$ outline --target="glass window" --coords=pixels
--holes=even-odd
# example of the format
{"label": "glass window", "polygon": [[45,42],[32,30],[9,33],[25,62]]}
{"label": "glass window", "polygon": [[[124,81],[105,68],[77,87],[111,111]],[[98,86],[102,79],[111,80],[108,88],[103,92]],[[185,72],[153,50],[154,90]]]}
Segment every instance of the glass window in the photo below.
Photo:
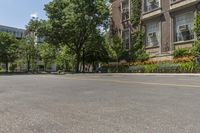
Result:
{"label": "glass window", "polygon": [[152,23],[148,23],[146,26],[146,45],[149,46],[158,46],[160,42],[160,33],[159,22],[150,22]]}
{"label": "glass window", "polygon": [[124,21],[129,19],[129,0],[123,0],[122,5],[122,20]]}
{"label": "glass window", "polygon": [[122,35],[123,41],[123,45],[125,49],[129,49],[130,33],[129,30],[124,30],[126,31],[123,31]]}
{"label": "glass window", "polygon": [[189,13],[182,14],[175,17],[175,40],[176,42],[190,40],[194,39],[194,34],[192,30],[193,29],[194,21],[194,16],[193,12],[187,12]]}
{"label": "glass window", "polygon": [[144,7],[144,12],[148,12],[151,11],[160,7],[160,0],[145,0]]}

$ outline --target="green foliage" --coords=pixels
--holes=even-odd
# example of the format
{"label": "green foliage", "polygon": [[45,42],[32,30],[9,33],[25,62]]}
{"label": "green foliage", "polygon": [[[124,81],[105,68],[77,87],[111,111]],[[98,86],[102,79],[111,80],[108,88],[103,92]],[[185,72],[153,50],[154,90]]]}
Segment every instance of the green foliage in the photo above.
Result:
{"label": "green foliage", "polygon": [[65,45],[66,46],[61,46],[57,53],[56,59],[56,63],[60,69],[64,70],[65,71],[69,71],[73,69],[74,63],[74,57],[72,53],[71,53],[69,48]]}
{"label": "green foliage", "polygon": [[11,64],[9,67],[9,70],[12,72],[14,72],[17,67],[17,64],[13,63],[15,64]]}
{"label": "green foliage", "polygon": [[159,65],[157,64],[153,64],[151,65],[147,65],[143,66],[145,67],[145,73],[153,73],[158,72],[159,68]]}
{"label": "green foliage", "polygon": [[191,50],[187,48],[178,48],[180,49],[176,49],[173,54],[174,58],[179,58],[183,57],[190,56],[192,55]]}
{"label": "green foliage", "polygon": [[200,56],[200,15],[199,12],[196,16],[195,21],[194,31],[196,35],[197,39],[198,40],[193,43],[193,45],[192,52],[194,56]]}
{"label": "green foliage", "polygon": [[180,66],[180,71],[184,73],[189,73],[196,72],[198,66],[196,66],[198,65],[193,62],[187,62],[185,63],[181,63]]}
{"label": "green foliage", "polygon": [[132,6],[131,11],[132,9],[131,14],[131,21],[133,25],[134,26],[135,26],[139,25],[141,21],[140,22],[141,12],[142,1],[140,0],[131,0],[132,4],[131,3]]}
{"label": "green foliage", "polygon": [[135,61],[145,61],[149,59],[149,54],[147,54],[143,47],[144,41],[144,37],[145,35],[143,30],[141,30],[134,32],[132,35],[133,45],[131,51],[132,60]]}
{"label": "green foliage", "polygon": [[5,63],[6,65],[6,70],[8,73],[8,63],[11,63],[15,61],[18,57],[18,48],[17,41],[15,37],[9,34],[4,32],[0,32],[0,61],[1,63]]}
{"label": "green foliage", "polygon": [[[87,42],[85,49],[85,60],[86,62],[94,65],[97,61],[97,63],[100,62],[108,62],[109,57],[108,52],[106,48],[104,43],[104,39],[103,34],[102,36],[99,30],[98,30],[91,36],[90,36],[88,41]],[[95,68],[95,66],[92,67]]]}
{"label": "green foliage", "polygon": [[47,43],[44,43],[40,45],[39,48],[39,54],[41,58],[44,63],[44,64],[45,72],[48,66],[49,65],[50,65],[54,62],[56,54],[55,51],[55,47]]}
{"label": "green foliage", "polygon": [[196,34],[196,35],[198,42],[200,39],[200,14],[199,13],[196,15],[194,27],[194,31]]}
{"label": "green foliage", "polygon": [[36,18],[32,18],[29,22],[27,26],[26,24],[26,31],[29,33],[33,33],[37,34],[38,31],[42,23],[41,24],[42,20],[41,21]]}
{"label": "green foliage", "polygon": [[107,46],[105,46],[108,51],[108,53],[111,59],[113,59],[117,61],[118,62],[120,57],[124,54],[124,49],[122,45],[122,42],[118,35],[115,34],[113,35],[109,33],[108,33],[105,38],[105,45]]}
{"label": "green foliage", "polygon": [[137,65],[139,66],[133,66],[129,67],[129,72],[136,73],[144,73],[145,71],[145,66],[141,65]]}
{"label": "green foliage", "polygon": [[[45,31],[44,31],[46,39],[46,40],[52,44],[56,45],[63,44],[67,45],[70,49],[76,56],[76,70],[78,73],[79,69],[79,65],[81,57],[81,53],[83,49],[84,48],[82,47],[87,45],[90,38],[96,31],[96,29],[102,28],[106,28],[106,26],[108,22],[109,10],[107,2],[107,0],[83,0],[79,1],[75,0],[54,0],[45,6],[45,10],[49,19],[46,23],[46,26],[42,26]],[[50,33],[48,32],[51,31]]]}
{"label": "green foliage", "polygon": [[200,41],[195,41],[193,44],[192,50],[192,54],[195,56],[200,56]]}
{"label": "green foliage", "polygon": [[36,68],[33,68],[34,64],[36,61],[38,57],[38,49],[36,45],[35,46],[34,38],[30,36],[26,36],[26,37],[21,40],[20,40],[19,44],[20,50],[20,58],[24,63],[25,61],[25,63],[27,67],[27,71],[29,72],[32,66],[32,70]]}
{"label": "green foliage", "polygon": [[169,63],[162,63],[164,64],[159,64],[158,72],[163,73],[174,73],[179,72],[179,66],[180,68],[179,64]]}
{"label": "green foliage", "polygon": [[136,60],[139,61],[144,62],[142,61],[147,61],[149,58],[149,54],[147,53],[146,52],[144,49],[139,49],[136,53]]}
{"label": "green foliage", "polygon": [[[140,73],[192,73],[199,72],[200,70],[199,66],[196,63],[192,62],[184,62],[182,63],[162,63],[158,64],[144,65],[140,65],[132,66],[128,67],[127,65],[121,65],[120,64],[119,69],[120,67],[119,72],[123,72]],[[102,67],[109,72],[116,72],[114,71],[116,67],[116,66],[113,65],[111,66]]]}

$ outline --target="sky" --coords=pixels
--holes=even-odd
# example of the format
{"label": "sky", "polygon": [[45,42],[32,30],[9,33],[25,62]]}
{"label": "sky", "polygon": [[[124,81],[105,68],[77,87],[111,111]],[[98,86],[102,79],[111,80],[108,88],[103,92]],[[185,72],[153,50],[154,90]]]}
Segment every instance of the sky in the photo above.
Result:
{"label": "sky", "polygon": [[25,27],[31,18],[32,17],[39,17],[39,19],[45,19],[47,18],[44,9],[44,4],[46,4],[52,0],[0,0],[0,25],[4,25],[19,28],[25,28]]}

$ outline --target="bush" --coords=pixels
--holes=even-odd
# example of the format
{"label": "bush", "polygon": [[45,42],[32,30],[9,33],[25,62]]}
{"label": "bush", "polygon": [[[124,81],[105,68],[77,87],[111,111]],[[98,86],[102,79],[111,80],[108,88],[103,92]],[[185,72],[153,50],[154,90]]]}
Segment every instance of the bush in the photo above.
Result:
{"label": "bush", "polygon": [[118,72],[127,73],[127,72],[134,73],[187,73],[200,72],[200,68],[198,64],[197,64],[192,60],[190,60],[186,62],[184,58],[184,61],[176,62],[175,61],[171,62],[154,62],[154,64],[140,64],[140,63],[136,65],[131,66],[125,65],[120,64],[117,72],[117,67],[116,65],[106,65],[101,68],[105,70],[105,72],[111,72],[113,73]]}
{"label": "bush", "polygon": [[199,56],[200,54],[200,41],[195,41],[193,44],[192,52],[194,56]]}
{"label": "bush", "polygon": [[139,65],[137,66],[133,66],[129,67],[129,72],[136,73],[141,73],[145,72],[145,67],[143,65]]}
{"label": "bush", "polygon": [[164,64],[160,64],[158,70],[158,72],[163,73],[175,73],[179,72],[180,65],[178,64],[174,64],[166,63]]}
{"label": "bush", "polygon": [[173,56],[174,54],[174,58],[178,58],[182,57],[191,56],[192,54],[190,49],[186,48],[180,48],[175,50]]}
{"label": "bush", "polygon": [[148,60],[149,59],[149,55],[150,54],[146,53],[146,51],[142,49],[137,51],[139,52],[136,54],[138,54],[137,57],[137,61],[139,61],[143,62]]}
{"label": "bush", "polygon": [[186,63],[181,63],[180,66],[180,72],[189,73],[196,72],[198,68],[199,67],[195,64],[197,63],[192,62],[188,62]]}
{"label": "bush", "polygon": [[158,64],[153,64],[151,65],[145,65],[145,73],[153,73],[158,72],[159,66]]}

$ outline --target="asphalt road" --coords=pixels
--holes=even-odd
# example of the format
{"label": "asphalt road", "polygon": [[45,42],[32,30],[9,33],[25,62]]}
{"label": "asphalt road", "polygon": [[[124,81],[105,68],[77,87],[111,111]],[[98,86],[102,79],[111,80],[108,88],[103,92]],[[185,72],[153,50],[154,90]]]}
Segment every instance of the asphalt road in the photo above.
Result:
{"label": "asphalt road", "polygon": [[110,74],[104,75],[85,75],[66,75],[62,76],[48,75],[26,75],[4,76],[0,76],[0,133],[199,133],[200,129],[200,76],[158,76],[114,75]]}

